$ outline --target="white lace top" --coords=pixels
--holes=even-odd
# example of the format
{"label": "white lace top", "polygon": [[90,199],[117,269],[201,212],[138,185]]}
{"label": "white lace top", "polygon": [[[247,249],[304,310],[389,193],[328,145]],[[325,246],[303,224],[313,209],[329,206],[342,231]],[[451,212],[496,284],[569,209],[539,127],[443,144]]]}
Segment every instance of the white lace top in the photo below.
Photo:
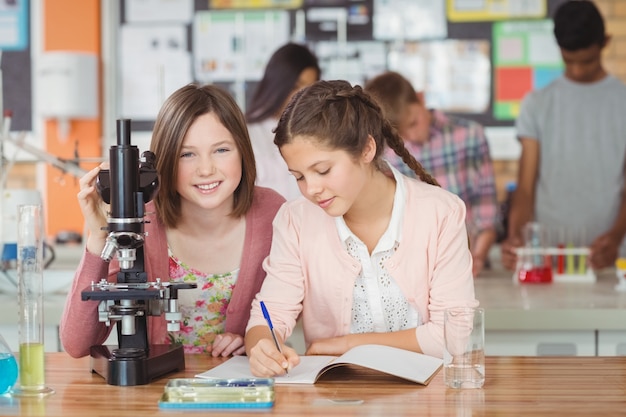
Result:
{"label": "white lace top", "polygon": [[406,195],[402,176],[396,170],[392,169],[396,182],[396,190],[390,223],[370,256],[366,245],[355,235],[351,232],[342,217],[336,217],[336,223],[340,237],[346,249],[350,255],[361,263],[362,270],[355,282],[353,293],[353,299],[351,333],[382,332],[389,332],[418,327],[421,322],[418,312],[409,304],[401,290],[383,264],[397,249],[401,243],[401,226],[404,213],[404,202]]}

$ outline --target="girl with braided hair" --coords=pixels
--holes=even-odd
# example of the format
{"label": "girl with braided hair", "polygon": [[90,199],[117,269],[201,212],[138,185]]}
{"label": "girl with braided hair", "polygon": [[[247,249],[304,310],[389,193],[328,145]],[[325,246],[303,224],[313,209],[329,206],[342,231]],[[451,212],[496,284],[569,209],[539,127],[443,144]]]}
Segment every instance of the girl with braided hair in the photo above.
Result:
{"label": "girl with braided hair", "polygon": [[[456,196],[438,186],[436,182],[405,149],[401,137],[384,117],[380,108],[369,94],[345,81],[319,81],[294,94],[279,120],[274,141],[305,197],[284,203],[274,221],[272,248],[263,265],[267,274],[260,291],[254,299],[245,338],[252,374],[261,377],[280,376],[299,363],[298,352],[284,344],[301,316],[307,354],[339,355],[358,345],[375,343],[443,357],[443,311],[450,306],[478,306],[473,287],[471,254],[468,247],[464,203]],[[386,144],[393,149],[416,173],[416,180],[403,175],[381,158]],[[261,300],[268,307],[281,350],[277,349],[262,313]]]}

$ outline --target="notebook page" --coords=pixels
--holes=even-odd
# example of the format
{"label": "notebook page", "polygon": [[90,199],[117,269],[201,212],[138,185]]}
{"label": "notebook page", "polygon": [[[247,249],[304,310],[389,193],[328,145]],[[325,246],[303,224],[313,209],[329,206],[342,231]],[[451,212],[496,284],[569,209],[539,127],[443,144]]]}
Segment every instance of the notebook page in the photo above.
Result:
{"label": "notebook page", "polygon": [[361,366],[403,378],[414,382],[423,383],[427,382],[442,365],[442,360],[434,357],[406,350],[380,345],[363,345],[352,348],[342,355],[333,362],[335,364],[343,364],[347,363]]}
{"label": "notebook page", "polygon": [[[333,356],[300,356],[300,364],[290,370],[288,375],[274,377],[275,384],[313,384],[319,371],[326,365],[336,357]],[[218,378],[222,379],[245,378],[254,378],[250,370],[249,361],[248,356],[234,356],[221,364],[205,372],[195,375],[199,378]]]}

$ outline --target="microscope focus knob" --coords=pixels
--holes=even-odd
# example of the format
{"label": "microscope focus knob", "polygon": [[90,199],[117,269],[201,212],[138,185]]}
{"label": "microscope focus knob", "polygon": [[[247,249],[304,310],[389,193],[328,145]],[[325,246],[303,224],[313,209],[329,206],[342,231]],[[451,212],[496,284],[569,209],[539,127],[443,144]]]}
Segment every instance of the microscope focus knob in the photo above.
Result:
{"label": "microscope focus knob", "polygon": [[170,332],[179,332],[180,330],[180,322],[167,322],[167,331]]}
{"label": "microscope focus knob", "polygon": [[167,323],[167,331],[173,331],[175,332],[180,331],[180,322],[182,319],[182,314],[179,312],[166,312],[165,315],[165,319]]}

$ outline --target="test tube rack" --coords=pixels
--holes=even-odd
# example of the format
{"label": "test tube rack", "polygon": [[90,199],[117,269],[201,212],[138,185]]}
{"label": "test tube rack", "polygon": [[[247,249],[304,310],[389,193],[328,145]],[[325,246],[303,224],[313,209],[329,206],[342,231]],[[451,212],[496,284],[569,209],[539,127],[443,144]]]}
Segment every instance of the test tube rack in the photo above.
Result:
{"label": "test tube rack", "polygon": [[[550,268],[552,272],[552,282],[581,283],[596,283],[596,274],[589,264],[588,260],[591,250],[587,247],[521,247],[516,249],[518,260],[516,270],[513,278],[515,282],[519,282],[520,271],[528,268],[532,268],[539,264],[543,264],[546,268]],[[529,257],[533,260],[529,261]]]}

